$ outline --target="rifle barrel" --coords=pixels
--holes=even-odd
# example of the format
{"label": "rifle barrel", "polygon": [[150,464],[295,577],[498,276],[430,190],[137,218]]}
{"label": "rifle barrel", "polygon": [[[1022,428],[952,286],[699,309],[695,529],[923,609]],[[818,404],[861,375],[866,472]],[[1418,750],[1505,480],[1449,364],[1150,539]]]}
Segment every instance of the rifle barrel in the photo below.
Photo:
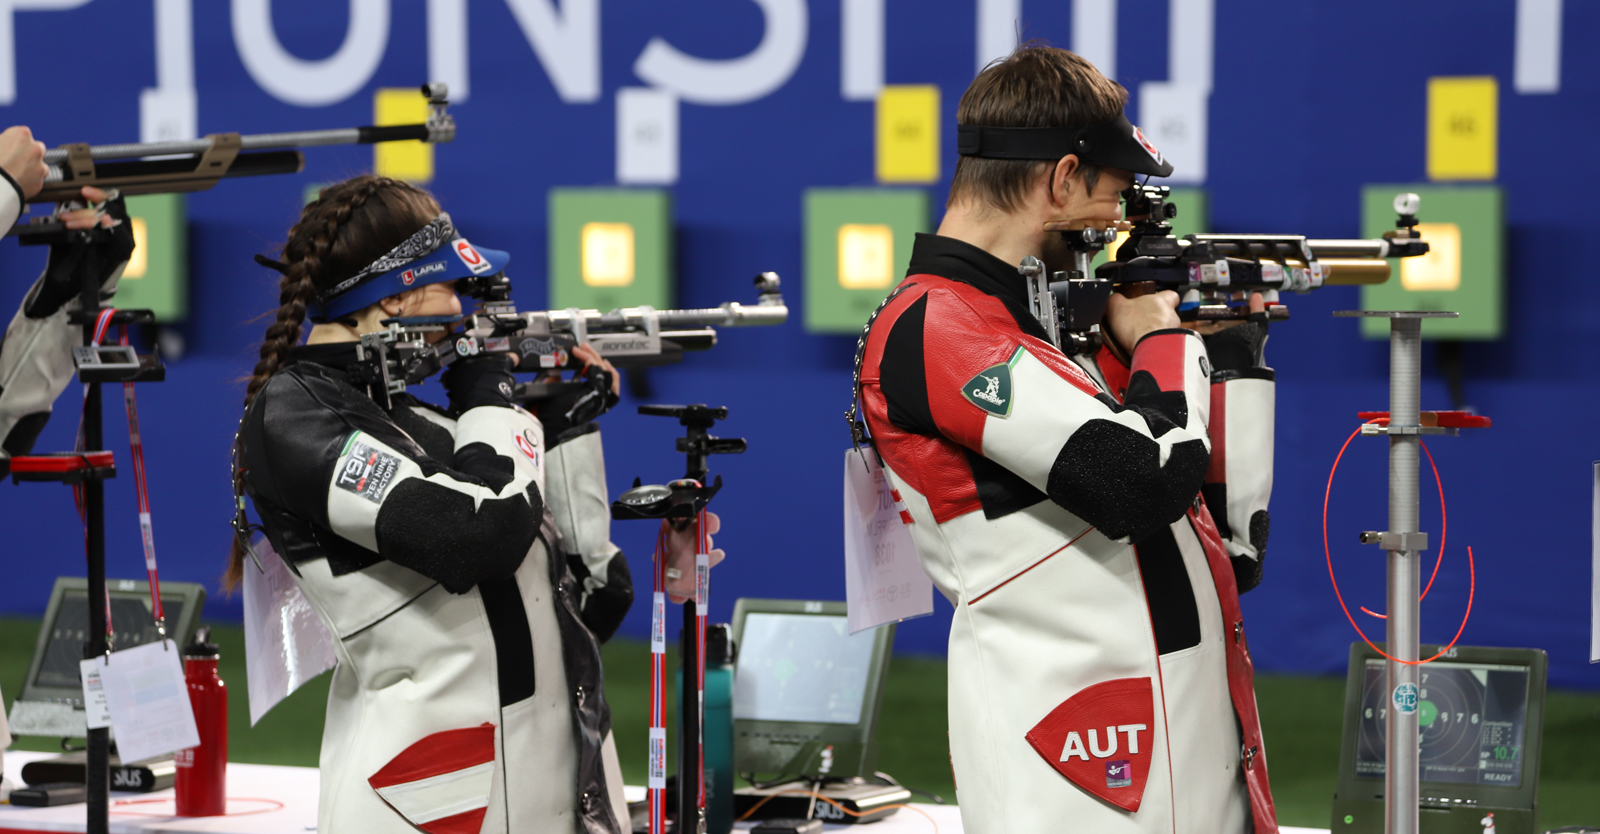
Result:
{"label": "rifle barrel", "polygon": [[[782,324],[787,320],[788,310],[784,304],[768,304],[746,305],[736,302],[728,302],[718,307],[712,308],[653,311],[660,328],[685,328],[755,326]],[[578,311],[583,315],[586,328],[595,331],[611,328],[643,327],[650,311],[635,307],[602,312],[591,310]],[[552,326],[561,328],[570,327],[571,313],[566,310],[552,310],[547,313]]]}
{"label": "rifle barrel", "polygon": [[[454,139],[455,125],[449,122],[405,125],[373,126],[248,135],[240,136],[240,150],[244,151],[374,143],[392,141],[415,140],[433,143],[448,142]],[[143,143],[125,143],[91,146],[89,151],[91,159],[123,159],[203,153],[213,147],[210,138],[201,139]],[[66,161],[68,152],[64,147],[47,150],[43,160],[51,165]]]}

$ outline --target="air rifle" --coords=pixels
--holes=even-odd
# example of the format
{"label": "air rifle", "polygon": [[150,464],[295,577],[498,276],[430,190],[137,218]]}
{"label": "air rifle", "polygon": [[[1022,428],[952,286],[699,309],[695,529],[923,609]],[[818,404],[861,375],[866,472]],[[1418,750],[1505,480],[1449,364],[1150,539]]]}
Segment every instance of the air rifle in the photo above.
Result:
{"label": "air rifle", "polygon": [[[1295,235],[1239,234],[1192,234],[1178,239],[1169,225],[1178,208],[1169,202],[1170,188],[1159,186],[1134,186],[1123,193],[1129,222],[1046,224],[1046,230],[1062,232],[1074,259],[1073,270],[1048,275],[1042,262],[1029,255],[1018,268],[1027,280],[1031,310],[1057,345],[1068,355],[1093,353],[1101,344],[1100,322],[1112,291],[1135,292],[1141,288],[1176,291],[1180,297],[1179,318],[1186,321],[1218,321],[1248,317],[1247,299],[1253,291],[1263,294],[1270,320],[1288,319],[1288,308],[1278,299],[1283,291],[1302,293],[1324,286],[1384,283],[1390,277],[1388,258],[1424,256],[1429,248],[1415,229],[1420,199],[1414,194],[1398,194],[1393,205],[1399,216],[1395,229],[1375,239],[1324,240]],[[1090,271],[1093,256],[1125,230],[1129,235],[1110,261]]]}
{"label": "air rifle", "polygon": [[[680,362],[685,351],[707,350],[717,345],[717,328],[784,324],[788,314],[776,272],[762,272],[754,278],[759,300],[753,306],[730,301],[714,308],[665,310],[643,307],[620,308],[605,312],[573,308],[519,313],[510,298],[510,283],[503,273],[463,280],[462,292],[478,301],[478,310],[467,316],[406,317],[383,320],[384,329],[363,335],[358,350],[360,380],[378,392],[394,394],[444,368],[460,356],[500,353],[516,354],[518,373],[542,373],[580,367],[571,350],[578,344],[588,344],[617,367],[648,367]],[[514,398],[521,402],[544,399],[575,383],[549,383],[536,381],[519,384]],[[428,342],[429,334],[446,333],[450,337],[436,344]]]}
{"label": "air rifle", "polygon": [[[430,106],[427,120],[421,124],[359,127],[249,135],[234,133],[211,134],[203,139],[91,146],[83,143],[69,144],[45,152],[44,160],[49,168],[42,190],[27,201],[31,203],[68,202],[81,199],[81,187],[91,186],[126,195],[204,191],[226,178],[301,172],[305,162],[300,148],[413,140],[436,144],[452,141],[457,129],[448,112],[448,89],[445,83],[430,83],[420,87]],[[24,245],[53,242],[64,233],[60,221],[43,217],[15,226],[11,232]]]}

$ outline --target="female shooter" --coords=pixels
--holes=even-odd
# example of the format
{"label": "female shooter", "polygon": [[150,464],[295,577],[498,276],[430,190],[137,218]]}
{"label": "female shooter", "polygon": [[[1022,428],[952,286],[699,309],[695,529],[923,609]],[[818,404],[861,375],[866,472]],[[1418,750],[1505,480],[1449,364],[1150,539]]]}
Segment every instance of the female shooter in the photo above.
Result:
{"label": "female shooter", "polygon": [[[322,747],[320,831],[625,831],[628,821],[603,685],[599,644],[616,630],[633,597],[627,562],[609,540],[606,489],[596,416],[616,400],[614,371],[585,345],[576,349],[598,406],[580,414],[565,404],[547,403],[538,418],[513,403],[512,359],[501,353],[461,357],[442,376],[450,407],[439,409],[406,394],[372,397],[372,373],[358,358],[357,342],[391,318],[459,316],[458,280],[503,271],[509,256],[464,241],[430,195],[403,182],[366,175],[329,187],[303,211],[284,248],[280,307],[261,348],[240,430],[235,488],[251,495],[271,547],[294,569],[299,585],[336,642],[337,656]],[[227,582],[235,585],[246,569],[244,536],[234,544]],[[693,542],[684,534],[674,548],[692,563]],[[306,345],[296,346],[306,315],[314,322]]]}

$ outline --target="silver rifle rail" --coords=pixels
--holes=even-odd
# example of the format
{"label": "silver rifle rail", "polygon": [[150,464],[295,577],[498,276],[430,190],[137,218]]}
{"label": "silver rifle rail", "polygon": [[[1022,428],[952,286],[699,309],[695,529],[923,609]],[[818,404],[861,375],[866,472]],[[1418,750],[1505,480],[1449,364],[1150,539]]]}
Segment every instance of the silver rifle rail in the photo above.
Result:
{"label": "silver rifle rail", "polygon": [[446,111],[448,104],[448,86],[436,81],[422,87],[422,93],[429,101],[429,114],[425,122],[410,125],[370,126],[246,135],[217,133],[200,139],[137,143],[117,143],[91,146],[71,145],[47,150],[43,159],[48,164],[47,183],[62,182],[67,175],[62,166],[76,155],[93,161],[142,159],[156,161],[165,158],[205,154],[218,148],[220,139],[231,146],[237,140],[233,152],[244,152],[372,143],[390,141],[413,140],[434,144],[450,142],[456,137],[456,126],[453,119]]}

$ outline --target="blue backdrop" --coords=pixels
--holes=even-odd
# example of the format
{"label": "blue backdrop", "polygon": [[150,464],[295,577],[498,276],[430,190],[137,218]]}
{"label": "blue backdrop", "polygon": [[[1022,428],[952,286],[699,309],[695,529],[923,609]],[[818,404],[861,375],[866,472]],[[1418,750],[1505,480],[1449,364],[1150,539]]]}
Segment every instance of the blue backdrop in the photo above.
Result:
{"label": "blue backdrop", "polygon": [[[1393,3],[1217,0],[1208,182],[1214,229],[1356,237],[1362,183],[1424,181],[1426,78],[1491,74],[1500,79],[1500,183],[1506,188],[1509,226],[1509,338],[1464,347],[1465,395],[1496,427],[1433,443],[1450,501],[1449,551],[1424,611],[1424,640],[1448,641],[1468,600],[1467,544],[1477,556],[1477,591],[1464,643],[1546,648],[1556,685],[1600,687],[1600,671],[1588,665],[1591,425],[1600,410],[1600,302],[1583,256],[1596,241],[1588,205],[1599,181],[1583,138],[1600,134],[1600,60],[1579,47],[1600,22],[1600,7],[1568,2],[1559,93],[1520,96],[1511,89],[1515,4],[1510,0],[1417,0],[1397,19]],[[615,183],[615,90],[642,85],[633,63],[654,36],[705,59],[738,58],[763,40],[765,8],[800,3],[808,23],[798,66],[773,92],[739,105],[682,104],[680,176],[675,186],[679,304],[696,307],[749,298],[752,273],[775,269],[787,279],[792,323],[782,328],[724,332],[721,348],[653,376],[658,401],[725,403],[732,412],[722,434],[748,437],[750,453],[713,461],[731,487],[718,499],[730,561],[715,572],[713,617],[725,620],[738,595],[842,599],[840,481],[854,337],[806,335],[800,327],[801,195],[807,187],[873,184],[873,105],[840,97],[840,5],[829,0],[610,1],[600,7],[599,92],[588,101],[564,101],[511,8],[548,8],[548,0],[473,0],[466,26],[471,98],[455,108],[460,138],[438,150],[434,191],[473,241],[514,252],[512,275],[525,308],[544,305],[547,189]],[[309,150],[303,175],[234,181],[190,199],[193,294],[185,358],[170,365],[167,382],[140,388],[162,578],[217,583],[229,534],[228,448],[266,312],[276,307],[275,275],[251,264],[251,253],[273,251],[296,216],[303,188],[369,168],[369,150]],[[1321,551],[1320,508],[1329,465],[1360,410],[1387,408],[1387,344],[1360,340],[1355,324],[1330,314],[1360,304],[1354,289],[1336,288],[1290,301],[1295,320],[1274,330],[1269,356],[1280,376],[1274,521],[1264,584],[1245,598],[1256,662],[1264,670],[1341,673],[1352,632],[1336,604]],[[157,83],[152,4],[101,0],[70,10],[14,13],[16,94],[3,119],[31,125],[48,144],[138,139],[141,91]],[[429,76],[428,6],[423,0],[393,0],[380,61],[362,88],[332,104],[305,107],[278,99],[245,68],[227,3],[193,3],[193,58],[199,132],[258,132],[367,124],[374,88],[413,85]],[[931,189],[941,205],[953,162],[955,104],[975,69],[974,0],[886,0],[884,81],[941,86],[945,183]],[[0,485],[0,613],[40,613],[54,576],[83,573],[78,521],[65,487]],[[1382,554],[1355,544],[1355,531],[1384,526],[1384,447],[1368,440],[1354,444],[1334,488],[1333,553],[1347,601],[1383,610]],[[612,489],[681,472],[673,422],[635,416],[630,399],[604,421]],[[1119,4],[1118,77],[1127,87],[1167,78],[1168,3],[1127,0]],[[274,0],[271,17],[284,49],[309,61],[338,51],[352,16],[344,2]],[[127,467],[108,487],[108,559],[113,576],[141,575],[132,484]],[[14,310],[44,253],[0,245],[0,306]],[[1023,2],[1023,36],[1072,43],[1070,3]],[[935,616],[902,626],[899,649],[942,653],[951,608],[938,599]],[[646,524],[617,525],[613,535],[644,577],[653,534]],[[76,395],[69,392],[38,448],[70,448]],[[1429,348],[1423,406],[1449,407]],[[108,396],[108,444],[125,456],[123,417]],[[240,603],[213,596],[210,616],[238,618]],[[636,604],[624,632],[646,633],[646,606]],[[1436,528],[1431,488],[1424,490],[1424,527]],[[1381,622],[1355,614],[1375,634]]]}

